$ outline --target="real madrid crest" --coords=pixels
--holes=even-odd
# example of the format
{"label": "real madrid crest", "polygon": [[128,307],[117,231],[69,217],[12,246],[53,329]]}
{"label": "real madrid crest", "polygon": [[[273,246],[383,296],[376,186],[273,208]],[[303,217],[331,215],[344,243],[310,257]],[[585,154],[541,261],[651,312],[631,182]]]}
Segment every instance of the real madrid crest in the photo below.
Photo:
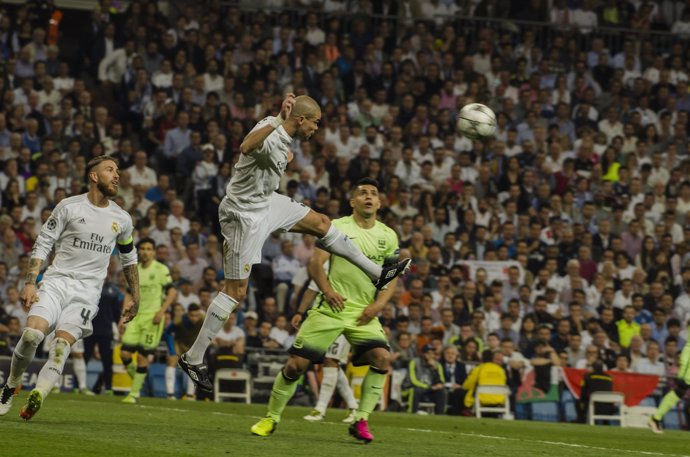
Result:
{"label": "real madrid crest", "polygon": [[113,222],[111,226],[113,232],[115,233],[119,233],[120,231],[120,227],[118,223],[117,222]]}

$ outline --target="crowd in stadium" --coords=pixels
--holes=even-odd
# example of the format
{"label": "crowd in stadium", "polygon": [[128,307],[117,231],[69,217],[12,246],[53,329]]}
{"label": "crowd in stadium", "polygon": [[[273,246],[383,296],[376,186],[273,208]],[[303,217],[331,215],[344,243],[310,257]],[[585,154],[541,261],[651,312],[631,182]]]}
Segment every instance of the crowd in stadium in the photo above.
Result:
{"label": "crowd in stadium", "polygon": [[[27,317],[18,302],[33,241],[55,205],[65,197],[84,192],[85,163],[103,153],[117,158],[121,172],[117,203],[134,217],[137,238],[155,239],[157,259],[169,266],[180,295],[169,315],[207,307],[222,281],[222,244],[216,215],[245,134],[264,116],[277,114],[284,93],[309,94],[322,105],[323,124],[311,142],[298,142],[279,191],[334,218],[349,214],[349,191],[353,182],[368,176],[381,183],[381,220],[398,232],[403,256],[413,257],[413,268],[379,318],[387,329],[397,370],[416,364],[407,385],[431,393],[448,384],[448,396],[429,395],[457,415],[468,409],[466,378],[480,362],[504,365],[507,385],[516,390],[526,367],[534,367],[539,385],[552,385],[550,366],[589,368],[599,359],[609,369],[659,375],[672,387],[690,319],[690,200],[688,53],[690,7],[676,1],[400,1],[296,1],[292,12],[246,11],[236,6],[176,6],[164,15],[153,1],[132,1],[126,9],[102,0],[79,33],[79,52],[66,53],[51,26],[52,2],[35,2],[0,12],[0,353],[9,355]],[[312,236],[276,232],[264,246],[262,264],[254,268],[249,299],[213,345],[240,356],[249,348],[289,348],[296,332],[289,324],[307,280],[305,265],[316,247]],[[455,117],[462,105],[480,101],[495,110],[499,122],[495,138],[471,142],[456,132]],[[544,21],[544,26],[478,24],[467,34],[452,15]],[[613,41],[597,33],[597,26],[633,28]],[[510,261],[498,277],[490,268],[467,266],[474,262]],[[673,31],[673,39],[654,41],[645,32]],[[115,263],[109,282],[125,288]]]}

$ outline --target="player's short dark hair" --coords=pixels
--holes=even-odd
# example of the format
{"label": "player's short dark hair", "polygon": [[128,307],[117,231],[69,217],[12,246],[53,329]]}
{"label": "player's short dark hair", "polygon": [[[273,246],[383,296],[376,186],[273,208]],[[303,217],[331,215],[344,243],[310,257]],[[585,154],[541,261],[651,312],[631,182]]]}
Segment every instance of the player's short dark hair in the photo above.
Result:
{"label": "player's short dark hair", "polygon": [[357,181],[354,188],[356,189],[358,187],[364,185],[369,185],[374,186],[378,191],[380,188],[379,182],[375,179],[366,177]]}
{"label": "player's short dark hair", "polygon": [[138,250],[143,244],[151,244],[155,250],[156,247],[156,243],[155,240],[149,237],[146,237],[139,240],[136,246]]}
{"label": "player's short dark hair", "polygon": [[94,168],[104,161],[111,161],[117,164],[118,163],[116,159],[112,157],[104,155],[100,155],[100,156],[95,157],[88,162],[86,168],[86,172],[87,174],[91,172],[93,168]]}

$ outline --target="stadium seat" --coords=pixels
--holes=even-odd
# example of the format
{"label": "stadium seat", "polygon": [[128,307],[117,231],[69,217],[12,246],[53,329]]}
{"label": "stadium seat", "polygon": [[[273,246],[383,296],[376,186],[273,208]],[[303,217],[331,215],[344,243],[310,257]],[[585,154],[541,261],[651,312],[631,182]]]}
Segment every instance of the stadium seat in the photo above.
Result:
{"label": "stadium seat", "polygon": [[[485,385],[476,387],[475,396],[475,414],[477,418],[481,418],[483,413],[499,413],[503,414],[503,418],[512,418],[510,411],[510,390],[507,386],[491,385]],[[504,404],[501,406],[482,406],[479,400],[481,394],[504,395]]]}
{"label": "stadium seat", "polygon": [[[251,374],[249,371],[242,369],[221,369],[216,371],[214,382],[214,402],[220,402],[227,398],[234,399],[242,399],[247,404],[251,404],[252,379]],[[238,381],[243,383],[243,389],[240,391],[225,391],[221,390],[221,381],[232,381],[233,384]]]}
{"label": "stadium seat", "polygon": [[[625,398],[624,394],[620,392],[607,392],[602,391],[598,392],[593,392],[590,398],[588,408],[588,425],[595,425],[595,420],[616,420],[620,422],[621,427],[625,427],[625,411],[626,407],[624,402]],[[600,403],[618,405],[619,407],[617,414],[595,414],[595,403]]]}
{"label": "stadium seat", "polygon": [[419,405],[419,411],[423,411],[427,413],[428,414],[433,415],[434,413],[435,407],[435,403],[431,402],[420,402]]}

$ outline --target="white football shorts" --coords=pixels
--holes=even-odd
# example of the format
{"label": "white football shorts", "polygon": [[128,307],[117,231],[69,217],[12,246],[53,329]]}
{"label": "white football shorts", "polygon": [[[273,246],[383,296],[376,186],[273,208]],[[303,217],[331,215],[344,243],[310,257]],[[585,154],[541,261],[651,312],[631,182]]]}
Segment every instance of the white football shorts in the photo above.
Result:
{"label": "white football shorts", "polygon": [[59,330],[68,332],[77,340],[87,337],[92,333],[92,321],[98,311],[98,305],[102,288],[102,283],[97,285],[92,281],[85,281],[64,277],[46,277],[40,282],[38,290],[39,301],[30,308],[28,316],[38,316],[46,320],[49,324],[48,333]]}
{"label": "white football shorts", "polygon": [[253,264],[261,263],[261,254],[264,243],[272,233],[279,230],[284,232],[288,231],[308,214],[310,208],[284,195],[273,193],[269,199],[269,203],[266,207],[251,211],[240,211],[232,207],[228,199],[224,198],[219,207],[219,219],[224,240],[224,274],[226,279],[245,279],[249,277]]}
{"label": "white football shorts", "polygon": [[329,347],[324,357],[331,359],[338,360],[340,364],[347,364],[351,347],[350,343],[348,341],[345,336],[341,334]]}

